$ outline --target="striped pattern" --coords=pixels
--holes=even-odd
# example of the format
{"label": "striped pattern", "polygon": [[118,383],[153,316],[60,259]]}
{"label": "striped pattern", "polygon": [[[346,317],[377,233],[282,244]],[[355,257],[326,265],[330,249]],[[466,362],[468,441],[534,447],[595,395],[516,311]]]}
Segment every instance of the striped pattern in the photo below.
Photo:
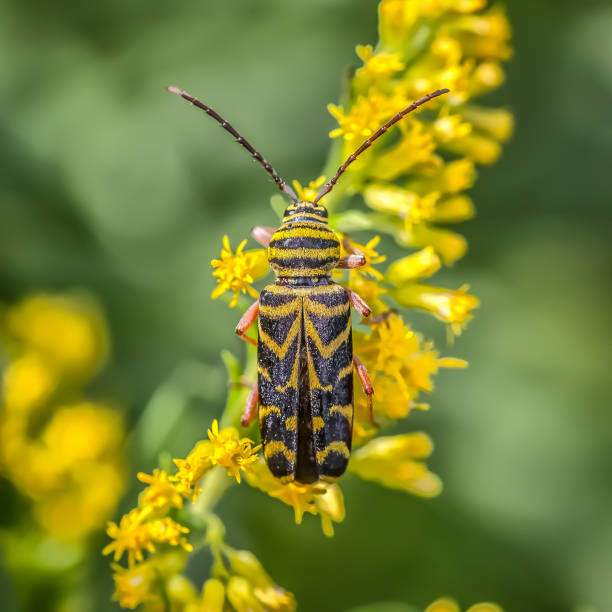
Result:
{"label": "striped pattern", "polygon": [[[335,480],[346,470],[351,446],[353,410],[352,344],[349,300],[346,291],[339,285],[331,283],[311,286],[270,285],[263,290],[260,297],[258,356],[259,373],[258,382],[260,407],[259,416],[265,458],[273,474],[284,481],[314,482],[320,479]],[[317,235],[308,238],[326,240]]]}
{"label": "striped pattern", "polygon": [[327,213],[324,207],[306,202],[300,202],[291,205],[286,209],[282,224],[272,237],[268,250],[268,260],[277,277],[291,279],[309,278],[313,279],[327,277],[329,273],[338,263],[340,256],[340,242],[332,229],[327,226]]}

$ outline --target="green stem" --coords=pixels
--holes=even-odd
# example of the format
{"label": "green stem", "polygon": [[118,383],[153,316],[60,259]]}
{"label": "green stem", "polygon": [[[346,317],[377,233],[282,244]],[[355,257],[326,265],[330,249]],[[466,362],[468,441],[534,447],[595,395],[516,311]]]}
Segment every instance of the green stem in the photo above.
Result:
{"label": "green stem", "polygon": [[196,501],[191,505],[191,512],[201,518],[205,518],[212,510],[225,493],[236,481],[229,477],[223,468],[218,466],[214,468],[204,476],[200,483],[202,489]]}

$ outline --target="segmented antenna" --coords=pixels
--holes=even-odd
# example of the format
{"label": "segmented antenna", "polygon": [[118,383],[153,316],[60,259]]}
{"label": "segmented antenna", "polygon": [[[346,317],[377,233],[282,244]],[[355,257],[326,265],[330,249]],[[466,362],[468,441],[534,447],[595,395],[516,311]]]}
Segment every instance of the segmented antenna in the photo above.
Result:
{"label": "segmented antenna", "polygon": [[186,92],[175,87],[169,86],[167,90],[185,99],[195,106],[203,110],[214,119],[227,131],[234,137],[236,141],[246,149],[264,168],[272,177],[282,191],[290,197],[295,203],[299,200],[292,188],[283,181],[269,163],[264,159],[262,155],[253,148],[248,141],[239,134],[233,127],[211,108]]}
{"label": "segmented antenna", "polygon": [[383,134],[393,125],[405,116],[423,104],[443,94],[449,93],[450,89],[441,89],[427,95],[412,104],[397,114],[380,128],[353,153],[348,158],[339,168],[334,177],[326,184],[322,187],[314,201],[315,205],[325,195],[331,191],[340,177],[351,163],[355,161],[358,156],[373,144],[373,142]]}

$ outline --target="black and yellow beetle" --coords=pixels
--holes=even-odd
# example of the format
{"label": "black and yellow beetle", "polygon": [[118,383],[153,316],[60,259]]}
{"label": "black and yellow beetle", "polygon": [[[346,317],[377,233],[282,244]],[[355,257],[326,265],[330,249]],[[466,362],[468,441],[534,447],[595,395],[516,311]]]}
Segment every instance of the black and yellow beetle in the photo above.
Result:
{"label": "black and yellow beetle", "polygon": [[[259,298],[246,312],[236,327],[236,332],[246,341],[255,344],[258,350],[258,382],[251,390],[242,420],[244,427],[251,423],[259,405],[259,419],[265,459],[272,473],[284,482],[312,483],[320,480],[333,481],[345,472],[350,455],[353,417],[353,368],[355,368],[371,406],[373,390],[365,367],[353,353],[350,310],[351,305],[365,317],[370,316],[370,309],[358,295],[330,280],[333,268],[355,268],[366,264],[364,255],[355,251],[341,259],[341,245],[334,231],[328,226],[327,211],[319,202],[333,187],[346,168],[380,136],[403,117],[428,101],[449,91],[445,89],[436,91],[415,102],[397,114],[370,137],[342,164],[330,182],[324,185],[313,202],[301,201],[270,165],[236,130],[211,108],[185,92],[169,86],[169,91],[182,97],[211,116],[260,162],[284,193],[292,199],[279,229],[260,227],[253,228],[253,237],[268,249],[269,262],[276,276],[276,282],[265,287]],[[247,336],[246,331],[258,319],[258,342]]]}

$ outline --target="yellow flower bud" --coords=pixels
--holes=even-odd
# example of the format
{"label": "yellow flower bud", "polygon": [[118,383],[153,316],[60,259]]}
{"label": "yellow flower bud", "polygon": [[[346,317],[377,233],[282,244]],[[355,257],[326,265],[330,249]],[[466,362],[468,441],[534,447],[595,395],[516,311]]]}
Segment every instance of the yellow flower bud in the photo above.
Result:
{"label": "yellow flower bud", "polygon": [[390,266],[385,275],[385,279],[391,283],[396,285],[400,285],[417,279],[431,276],[442,266],[439,258],[435,252],[433,247],[429,246],[411,255],[397,260]]}
{"label": "yellow flower bud", "polygon": [[255,594],[252,585],[246,578],[239,576],[232,576],[228,582],[226,593],[230,603],[236,612],[266,612],[264,607],[260,603]]}
{"label": "yellow flower bud", "polygon": [[225,586],[219,579],[211,578],[204,583],[202,590],[202,595],[201,602],[196,612],[223,612],[225,597]]}

